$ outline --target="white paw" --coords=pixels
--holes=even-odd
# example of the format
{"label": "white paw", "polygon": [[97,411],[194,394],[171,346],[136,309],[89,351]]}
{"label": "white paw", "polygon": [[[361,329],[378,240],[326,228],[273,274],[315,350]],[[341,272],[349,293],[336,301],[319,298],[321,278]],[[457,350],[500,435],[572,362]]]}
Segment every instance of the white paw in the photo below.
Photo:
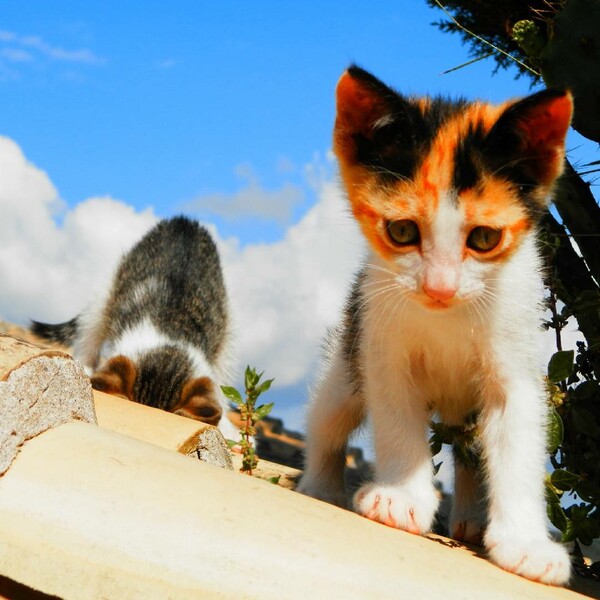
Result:
{"label": "white paw", "polygon": [[571,572],[571,564],[569,555],[565,547],[548,539],[530,540],[522,540],[510,538],[500,538],[494,539],[489,535],[485,536],[485,545],[488,550],[490,558],[497,565],[508,571],[538,582],[554,585],[563,585],[568,582]]}
{"label": "white paw", "polygon": [[353,503],[355,511],[368,518],[392,527],[400,529],[416,534],[424,534],[428,532],[432,525],[439,502],[438,495],[433,487],[415,492],[404,487],[379,485],[375,483],[371,483],[360,488],[354,496]]}
{"label": "white paw", "polygon": [[325,485],[304,475],[296,488],[297,492],[328,503],[329,503],[346,509],[347,503],[346,495],[343,489],[336,487]]}

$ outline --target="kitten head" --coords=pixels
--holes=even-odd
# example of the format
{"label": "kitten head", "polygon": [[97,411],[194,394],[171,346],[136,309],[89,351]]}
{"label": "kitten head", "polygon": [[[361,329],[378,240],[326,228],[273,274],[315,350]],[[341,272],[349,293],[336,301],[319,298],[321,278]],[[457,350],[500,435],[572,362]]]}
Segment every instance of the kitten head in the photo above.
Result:
{"label": "kitten head", "polygon": [[487,278],[515,253],[525,238],[533,233],[537,222],[546,209],[554,182],[561,175],[564,164],[564,140],[571,120],[572,98],[567,91],[546,90],[520,100],[497,106],[482,102],[450,101],[440,98],[408,98],[396,92],[362,69],[352,67],[342,75],[337,87],[337,113],[334,132],[334,147],[352,210],[377,258],[420,303],[431,308],[443,308],[483,293]]}
{"label": "kitten head", "polygon": [[187,356],[181,356],[179,349],[165,347],[150,351],[135,362],[126,356],[120,355],[110,358],[103,367],[92,376],[91,381],[94,389],[126,398],[130,400],[165,410],[213,425],[218,425],[223,412],[215,391],[214,383],[207,377],[192,377]]}

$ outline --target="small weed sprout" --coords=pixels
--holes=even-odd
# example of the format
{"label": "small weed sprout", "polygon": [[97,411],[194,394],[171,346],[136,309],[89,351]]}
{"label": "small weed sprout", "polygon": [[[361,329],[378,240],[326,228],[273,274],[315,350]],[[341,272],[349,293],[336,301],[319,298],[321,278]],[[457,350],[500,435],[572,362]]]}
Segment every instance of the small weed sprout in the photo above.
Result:
{"label": "small weed sprout", "polygon": [[255,424],[269,414],[273,407],[273,403],[266,404],[256,407],[256,403],[259,396],[270,388],[273,378],[260,383],[263,373],[257,374],[255,369],[248,366],[245,372],[245,400],[237,389],[227,386],[220,386],[226,397],[237,405],[240,411],[243,424],[240,430],[241,441],[228,440],[229,446],[240,445],[243,457],[241,471],[247,474],[252,475],[258,461],[252,441],[252,437],[256,434]]}

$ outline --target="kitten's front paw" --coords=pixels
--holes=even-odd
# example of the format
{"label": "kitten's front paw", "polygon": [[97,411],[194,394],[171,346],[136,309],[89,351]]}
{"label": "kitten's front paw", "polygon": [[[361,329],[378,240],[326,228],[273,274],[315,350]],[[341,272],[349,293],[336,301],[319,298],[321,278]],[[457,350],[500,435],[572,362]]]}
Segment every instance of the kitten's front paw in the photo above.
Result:
{"label": "kitten's front paw", "polygon": [[485,545],[488,550],[490,558],[497,565],[508,571],[538,582],[553,585],[563,585],[568,582],[571,572],[571,563],[569,555],[565,547],[548,539],[530,540],[520,540],[512,538],[495,538],[486,534]]}
{"label": "kitten's front paw", "polygon": [[428,532],[432,525],[439,502],[438,495],[433,487],[415,492],[404,487],[394,486],[387,486],[371,483],[360,488],[354,496],[353,503],[355,511],[370,519],[380,522],[386,525],[407,531],[416,534],[424,534]]}

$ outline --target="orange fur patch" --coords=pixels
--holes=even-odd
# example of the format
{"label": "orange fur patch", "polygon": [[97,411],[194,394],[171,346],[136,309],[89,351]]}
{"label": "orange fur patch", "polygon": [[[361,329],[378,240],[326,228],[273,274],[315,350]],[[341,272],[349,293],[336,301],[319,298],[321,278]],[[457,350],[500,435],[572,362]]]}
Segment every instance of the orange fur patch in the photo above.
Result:
{"label": "orange fur patch", "polygon": [[183,387],[179,403],[173,408],[173,412],[177,414],[213,425],[217,425],[221,418],[223,410],[215,396],[215,389],[213,381],[208,377],[198,377],[187,382]]}
{"label": "orange fur patch", "polygon": [[92,388],[107,393],[124,397],[134,401],[133,392],[134,385],[137,375],[137,371],[134,363],[128,358],[122,355],[119,355],[108,360],[106,364],[91,377]]}
{"label": "orange fur patch", "polygon": [[543,160],[536,161],[536,174],[541,183],[548,185],[563,172],[563,163],[564,142],[571,120],[573,108],[573,100],[570,91],[561,96],[552,98],[546,102],[535,107],[519,125],[524,133],[525,144],[524,153],[529,156],[538,157]]}
{"label": "orange fur patch", "polygon": [[346,71],[341,77],[336,88],[337,111],[334,134],[334,146],[338,157],[344,157],[348,160],[353,160],[356,149],[352,136],[360,132],[366,133],[377,119],[385,112],[385,108],[380,97],[353,77]]}
{"label": "orange fur patch", "polygon": [[[356,133],[368,138],[372,135],[374,122],[387,114],[385,102],[375,90],[346,72],[339,80],[336,93],[338,109],[334,133],[334,147],[353,213],[373,248],[387,260],[400,253],[415,251],[415,246],[398,247],[387,237],[386,222],[408,218],[416,222],[423,238],[429,235],[440,201],[458,202],[464,215],[464,256],[471,255],[481,260],[500,260],[518,246],[519,239],[534,226],[514,184],[492,175],[482,175],[474,189],[463,190],[458,198],[444,197],[454,193],[455,157],[459,140],[468,140],[472,131],[480,131],[485,136],[514,103],[510,101],[500,105],[477,102],[467,105],[441,126],[411,180],[401,177],[383,182],[375,173],[356,161]],[[530,192],[529,200],[543,208],[552,183],[562,170],[563,146],[572,111],[572,99],[569,92],[525,108],[522,120],[515,125],[522,129],[525,148],[522,155],[531,157],[532,169],[543,170],[539,175],[540,185]],[[503,234],[497,247],[488,252],[481,253],[466,247],[466,240],[471,230],[479,225],[503,230]],[[411,100],[426,117],[432,103],[428,97]]]}

